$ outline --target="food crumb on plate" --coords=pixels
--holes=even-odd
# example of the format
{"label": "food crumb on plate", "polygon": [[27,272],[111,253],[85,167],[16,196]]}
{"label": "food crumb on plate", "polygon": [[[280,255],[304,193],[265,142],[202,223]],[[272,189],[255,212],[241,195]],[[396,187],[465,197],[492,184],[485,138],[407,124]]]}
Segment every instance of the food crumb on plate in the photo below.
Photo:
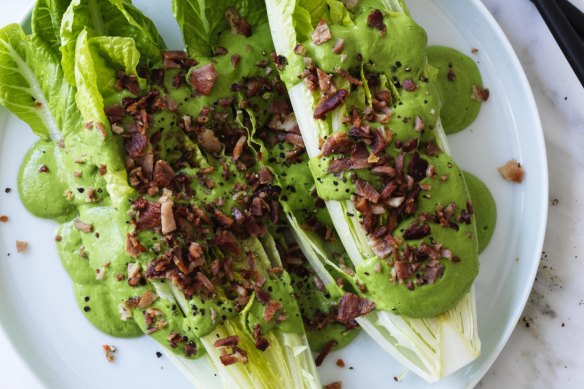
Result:
{"label": "food crumb on plate", "polygon": [[345,367],[345,363],[343,359],[339,359],[336,361],[336,365],[339,367],[343,368]]}
{"label": "food crumb on plate", "polygon": [[115,356],[113,355],[116,351],[117,349],[115,346],[111,345],[102,345],[102,349],[104,350],[105,356],[108,362],[112,363],[115,359]]}
{"label": "food crumb on plate", "polygon": [[18,253],[22,253],[26,251],[27,250],[29,245],[27,242],[23,241],[18,241],[17,239],[16,244],[16,248]]}
{"label": "food crumb on plate", "polygon": [[497,168],[502,177],[507,180],[512,182],[521,183],[523,180],[525,172],[524,169],[520,163],[514,159],[507,161],[503,166]]}
{"label": "food crumb on plate", "polygon": [[342,385],[341,381],[337,381],[332,383],[331,383],[325,386],[324,388],[327,389],[341,389],[342,387]]}
{"label": "food crumb on plate", "polygon": [[5,215],[1,215],[0,218],[0,222],[5,223],[7,223],[9,221],[9,217]]}

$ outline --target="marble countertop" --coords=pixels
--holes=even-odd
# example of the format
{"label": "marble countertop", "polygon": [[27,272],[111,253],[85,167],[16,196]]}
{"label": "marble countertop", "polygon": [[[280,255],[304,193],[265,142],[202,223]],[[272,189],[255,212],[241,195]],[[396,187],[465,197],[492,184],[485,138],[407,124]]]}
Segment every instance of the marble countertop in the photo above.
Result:
{"label": "marble countertop", "polygon": [[[584,91],[535,8],[529,0],[483,0],[503,29],[519,57],[531,85],[539,110],[544,129],[549,167],[550,187],[550,200],[547,232],[538,273],[533,289],[523,315],[509,341],[493,366],[477,386],[483,388],[515,387],[520,388],[584,387],[584,357],[580,351],[584,348],[584,337],[580,334],[584,325],[584,284],[579,270],[584,269],[584,219],[584,199],[579,196],[584,190]],[[0,374],[3,388],[37,389],[43,387],[18,358],[4,334],[0,332]],[[20,20],[33,0],[11,1],[3,0],[0,25]],[[584,10],[584,0],[571,0],[580,8]]]}

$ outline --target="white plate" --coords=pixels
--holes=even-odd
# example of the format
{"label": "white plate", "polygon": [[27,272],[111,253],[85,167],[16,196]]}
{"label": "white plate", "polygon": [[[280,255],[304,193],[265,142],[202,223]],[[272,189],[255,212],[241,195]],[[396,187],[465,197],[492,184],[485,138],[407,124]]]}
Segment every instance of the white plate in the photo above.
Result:
{"label": "white plate", "polygon": [[[413,15],[428,32],[431,44],[443,44],[470,54],[471,48],[478,48],[477,60],[486,86],[491,90],[491,98],[483,107],[478,120],[467,130],[450,138],[454,157],[461,166],[484,180],[495,195],[499,218],[493,241],[481,257],[481,271],[476,283],[479,330],[482,343],[482,356],[477,360],[435,387],[473,387],[489,368],[507,341],[521,313],[531,288],[541,251],[546,221],[548,188],[546,156],[540,121],[531,91],[519,62],[503,33],[485,7],[477,0],[410,0],[409,4]],[[6,333],[30,368],[48,388],[92,388],[161,387],[186,388],[190,385],[169,362],[154,355],[161,347],[146,337],[131,340],[111,338],[94,329],[84,318],[74,300],[70,281],[60,264],[53,239],[56,223],[35,219],[21,206],[16,188],[18,170],[22,157],[36,139],[28,127],[4,110],[0,110],[0,214],[10,215],[10,224],[0,226],[0,321]],[[394,378],[404,370],[363,334],[347,348],[329,356],[320,370],[323,384],[341,380],[344,388],[381,388],[395,385]],[[135,1],[157,24],[170,47],[179,46],[180,36],[170,11],[170,2],[143,1]],[[512,158],[518,159],[526,167],[526,180],[520,185],[501,180],[496,168]],[[101,344],[115,344],[119,349],[115,364],[106,363]],[[421,388],[425,383],[409,373],[400,384],[399,388]],[[25,254],[15,254],[16,239],[30,241],[30,250]],[[335,365],[336,358],[342,358],[348,367],[340,368]],[[6,186],[13,189],[10,194],[3,193]]]}

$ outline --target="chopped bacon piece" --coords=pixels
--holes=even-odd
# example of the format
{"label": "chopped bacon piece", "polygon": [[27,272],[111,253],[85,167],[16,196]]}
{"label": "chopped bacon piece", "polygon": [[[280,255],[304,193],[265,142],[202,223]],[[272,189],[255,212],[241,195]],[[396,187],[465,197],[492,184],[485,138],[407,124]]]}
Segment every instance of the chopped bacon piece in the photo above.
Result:
{"label": "chopped bacon piece", "polygon": [[242,135],[237,141],[234,147],[232,157],[233,161],[237,161],[241,156],[243,152],[244,148],[246,144],[247,138],[245,135]]}
{"label": "chopped bacon piece", "polygon": [[319,68],[316,69],[320,89],[327,95],[329,91],[334,88],[334,84],[332,82],[332,77],[324,71]]}
{"label": "chopped bacon piece", "polygon": [[125,115],[126,115],[126,111],[122,106],[118,105],[112,105],[114,106],[109,106],[105,108],[105,113],[109,120],[111,125],[112,124],[121,122]]}
{"label": "chopped bacon piece", "polygon": [[274,176],[271,171],[268,167],[264,167],[259,173],[258,175],[259,179],[259,183],[263,185],[268,184],[272,182],[274,178]]}
{"label": "chopped bacon piece", "polygon": [[350,84],[357,86],[362,86],[363,84],[361,80],[352,76],[348,71],[342,68],[339,67],[335,69],[335,73],[346,79]]}
{"label": "chopped bacon piece", "polygon": [[316,358],[315,361],[316,366],[321,366],[323,362],[326,357],[338,343],[336,340],[332,339],[325,344],[320,352]]}
{"label": "chopped bacon piece", "polygon": [[356,194],[374,203],[379,203],[380,195],[374,187],[374,186],[364,180],[358,178],[354,181],[356,190]]}
{"label": "chopped bacon piece", "polygon": [[87,233],[91,233],[93,230],[93,225],[82,221],[79,219],[75,219],[73,224],[74,224],[75,229],[76,229],[81,232]]}
{"label": "chopped bacon piece", "polygon": [[189,81],[192,87],[199,93],[206,96],[210,95],[214,85],[217,78],[217,73],[214,64],[208,64],[192,70],[190,76]]}
{"label": "chopped bacon piece", "polygon": [[428,168],[428,161],[422,158],[418,152],[415,152],[412,157],[409,163],[408,168],[408,174],[416,181],[420,181],[426,177],[426,172]]}
{"label": "chopped bacon piece", "polygon": [[171,166],[164,160],[157,160],[154,168],[154,172],[153,177],[154,181],[159,188],[165,188],[169,186],[172,182],[175,176],[175,173]]}
{"label": "chopped bacon piece", "polygon": [[316,107],[313,116],[316,119],[324,120],[327,114],[342,104],[347,97],[349,93],[346,89],[341,89],[328,96],[323,97],[319,102]]}
{"label": "chopped bacon piece", "polygon": [[231,354],[221,355],[220,358],[221,361],[224,366],[228,366],[239,362],[244,363],[244,364],[248,362],[247,354],[242,350],[241,349],[237,349],[234,353]]}
{"label": "chopped bacon piece", "polygon": [[210,292],[214,292],[214,286],[207,276],[200,272],[195,273],[195,279],[199,282]]}
{"label": "chopped bacon piece", "polygon": [[135,258],[141,253],[145,252],[146,250],[139,242],[136,237],[130,234],[127,234],[127,237],[125,249],[126,254],[130,255],[131,257]]}
{"label": "chopped bacon piece", "polygon": [[26,251],[27,250],[29,245],[27,242],[23,241],[18,241],[17,239],[16,244],[16,248],[18,253],[22,253]]}
{"label": "chopped bacon piece", "polygon": [[490,93],[489,89],[485,88],[483,89],[481,86],[477,85],[473,85],[472,88],[472,93],[471,98],[477,101],[481,102],[485,101],[485,102],[489,99],[490,95]]}
{"label": "chopped bacon piece", "polygon": [[512,159],[502,166],[498,168],[498,170],[502,177],[507,180],[512,182],[521,183],[523,180],[525,172],[524,169],[518,161]]}
{"label": "chopped bacon piece", "polygon": [[410,264],[404,261],[395,261],[394,263],[395,273],[398,280],[405,280],[411,277],[413,274]]}
{"label": "chopped bacon piece", "polygon": [[367,19],[367,23],[369,27],[374,28],[380,30],[382,37],[385,33],[387,28],[383,21],[384,17],[383,13],[380,10],[376,9],[369,14]]}
{"label": "chopped bacon piece", "polygon": [[312,42],[316,45],[320,45],[332,39],[331,32],[328,25],[324,19],[321,19],[315,29],[311,36],[312,38]]}
{"label": "chopped bacon piece", "polygon": [[434,266],[431,266],[427,267],[425,271],[423,276],[423,280],[428,284],[432,284],[443,275],[444,271],[444,267],[442,264],[438,263]]}
{"label": "chopped bacon piece", "polygon": [[405,230],[403,234],[403,238],[407,240],[420,239],[431,234],[431,229],[428,224],[422,223],[414,222]]}
{"label": "chopped bacon piece", "polygon": [[272,320],[276,313],[283,307],[281,302],[280,302],[276,300],[270,300],[264,310],[263,317],[264,321],[268,321]]}
{"label": "chopped bacon piece", "polygon": [[229,8],[225,13],[225,19],[229,22],[231,29],[232,33],[242,35],[246,37],[250,37],[252,33],[250,25],[245,18],[241,17],[235,8]]}
{"label": "chopped bacon piece", "polygon": [[415,84],[413,80],[409,79],[405,79],[401,84],[404,90],[411,92],[417,89],[417,85]]}
{"label": "chopped bacon piece", "polygon": [[340,381],[336,381],[334,382],[329,384],[324,387],[324,389],[342,389],[342,382]]}
{"label": "chopped bacon piece", "polygon": [[200,146],[206,151],[211,153],[216,154],[220,152],[222,147],[221,143],[214,133],[211,129],[206,129],[197,137]]}
{"label": "chopped bacon piece", "polygon": [[160,226],[161,222],[161,205],[157,203],[150,202],[143,199],[139,199],[134,203],[134,207],[138,209],[135,204],[143,205],[139,210],[139,214],[138,218],[136,222],[138,232],[154,228]]}
{"label": "chopped bacon piece", "polygon": [[162,202],[160,209],[161,222],[161,226],[162,234],[166,235],[176,230],[177,227],[176,224],[173,211],[174,203],[170,198],[168,198]]}
{"label": "chopped bacon piece", "polygon": [[148,307],[154,303],[159,297],[156,293],[151,290],[147,290],[142,296],[139,301],[137,307],[142,309]]}
{"label": "chopped bacon piece", "polygon": [[339,38],[335,43],[333,46],[333,53],[337,54],[341,54],[345,46],[345,40],[341,38]]}
{"label": "chopped bacon piece", "polygon": [[225,338],[219,339],[214,342],[213,346],[217,348],[220,347],[225,347],[229,346],[230,347],[234,347],[238,345],[239,343],[239,337],[236,335],[232,336],[229,336]]}
{"label": "chopped bacon piece", "polygon": [[227,228],[231,227],[234,221],[232,218],[226,215],[218,209],[214,209],[214,215],[218,222],[223,226]]}
{"label": "chopped bacon piece", "polygon": [[371,301],[351,293],[345,293],[340,300],[338,310],[337,316],[337,320],[344,322],[367,314],[375,309],[375,303]]}
{"label": "chopped bacon piece", "polygon": [[272,59],[275,65],[278,70],[283,70],[286,64],[286,57],[279,55],[274,52],[272,54]]}
{"label": "chopped bacon piece", "polygon": [[348,133],[344,132],[336,132],[328,137],[325,142],[322,148],[322,155],[327,156],[333,154],[344,154],[350,152],[351,142]]}
{"label": "chopped bacon piece", "polygon": [[130,137],[125,139],[124,144],[125,150],[128,155],[132,158],[140,158],[143,154],[147,147],[148,143],[148,139],[145,135],[140,132],[137,132],[130,135]]}

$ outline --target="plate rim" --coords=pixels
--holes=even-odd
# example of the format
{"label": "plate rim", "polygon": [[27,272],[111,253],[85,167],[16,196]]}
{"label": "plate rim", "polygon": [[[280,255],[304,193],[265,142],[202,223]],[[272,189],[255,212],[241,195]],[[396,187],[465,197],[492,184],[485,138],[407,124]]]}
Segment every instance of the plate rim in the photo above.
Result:
{"label": "plate rim", "polygon": [[[535,254],[542,251],[547,227],[549,195],[549,171],[544,133],[538,107],[530,84],[522,64],[515,50],[501,27],[493,15],[481,0],[469,0],[469,6],[476,8],[504,48],[506,56],[510,61],[510,65],[527,99],[524,105],[536,127],[532,129],[538,156],[544,156],[540,161],[543,168],[540,172],[541,188],[540,199],[536,213],[542,220],[538,225],[535,242],[532,246]],[[525,307],[533,286],[538,270],[539,260],[532,259],[527,269],[528,273],[524,286],[518,295],[514,310],[507,319],[503,331],[489,356],[480,366],[472,378],[465,383],[466,388],[474,388],[491,368],[508,342]],[[46,381],[39,371],[33,367],[32,363],[17,346],[7,330],[4,320],[0,320],[0,330],[27,371],[33,375],[36,381],[44,387],[48,387]],[[19,24],[29,33],[32,15],[35,6],[34,2],[21,16]],[[12,114],[6,109],[1,106],[0,115],[0,123],[8,119]],[[439,2],[438,6],[443,9],[444,5]],[[4,318],[1,311],[0,318]]]}

